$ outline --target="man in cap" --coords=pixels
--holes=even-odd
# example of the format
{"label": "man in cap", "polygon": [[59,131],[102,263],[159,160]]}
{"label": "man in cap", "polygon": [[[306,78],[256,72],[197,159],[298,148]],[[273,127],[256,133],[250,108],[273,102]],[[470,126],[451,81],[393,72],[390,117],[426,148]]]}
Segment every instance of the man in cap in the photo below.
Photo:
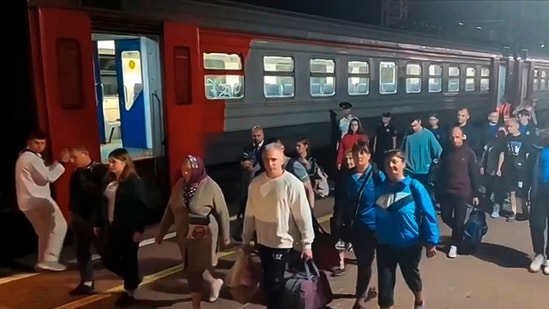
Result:
{"label": "man in cap", "polygon": [[392,114],[389,112],[384,112],[381,116],[381,121],[380,125],[376,128],[376,134],[374,138],[374,143],[373,147],[374,155],[374,161],[380,169],[383,169],[383,164],[386,151],[396,148],[396,144],[397,132],[391,122],[391,118]]}
{"label": "man in cap", "polygon": [[341,135],[340,139],[341,137],[342,139],[345,134],[347,134],[349,127],[349,125],[352,119],[357,118],[353,116],[352,117],[351,112],[352,104],[348,102],[342,102],[338,105],[342,111],[342,117],[339,121],[339,128]]}

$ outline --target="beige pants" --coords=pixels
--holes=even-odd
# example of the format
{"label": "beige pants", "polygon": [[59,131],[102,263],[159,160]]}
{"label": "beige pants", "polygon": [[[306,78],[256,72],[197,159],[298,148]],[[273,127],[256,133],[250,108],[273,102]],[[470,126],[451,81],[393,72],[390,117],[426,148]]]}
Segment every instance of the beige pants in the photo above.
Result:
{"label": "beige pants", "polygon": [[67,224],[63,215],[57,204],[52,199],[42,199],[32,201],[32,208],[23,212],[32,225],[36,234],[38,237],[38,248],[37,257],[38,263],[47,262],[58,262],[63,245],[67,230]]}

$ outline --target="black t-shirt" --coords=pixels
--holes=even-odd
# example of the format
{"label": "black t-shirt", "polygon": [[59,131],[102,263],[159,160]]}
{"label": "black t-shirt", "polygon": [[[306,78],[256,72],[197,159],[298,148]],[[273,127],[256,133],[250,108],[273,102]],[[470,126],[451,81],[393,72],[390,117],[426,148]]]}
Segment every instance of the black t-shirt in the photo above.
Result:
{"label": "black t-shirt", "polygon": [[397,132],[393,125],[390,123],[386,126],[380,124],[376,130],[376,152],[381,154],[388,150],[390,150],[395,147],[393,147],[393,138],[397,136]]}
{"label": "black t-shirt", "polygon": [[527,163],[529,154],[533,153],[533,146],[529,138],[525,136],[521,135],[516,136],[510,135],[506,135],[504,143],[500,143],[501,147],[500,153],[503,152],[504,154],[504,161],[502,169],[507,169],[522,170],[528,168]]}

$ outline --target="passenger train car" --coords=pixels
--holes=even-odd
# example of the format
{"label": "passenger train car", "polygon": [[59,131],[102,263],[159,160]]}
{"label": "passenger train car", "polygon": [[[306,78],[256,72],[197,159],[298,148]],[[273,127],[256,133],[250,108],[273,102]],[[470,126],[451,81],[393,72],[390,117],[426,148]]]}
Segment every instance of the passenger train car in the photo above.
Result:
{"label": "passenger train car", "polygon": [[[161,205],[186,153],[204,156],[209,168],[236,162],[244,145],[250,141],[249,130],[254,124],[265,127],[267,136],[278,136],[288,143],[301,136],[308,137],[316,151],[329,147],[329,111],[342,101],[353,102],[353,114],[361,118],[367,129],[373,129],[381,112],[392,112],[398,128],[405,129],[410,116],[437,112],[445,122],[453,122],[456,108],[460,106],[468,107],[476,120],[483,120],[503,95],[515,105],[533,97],[539,98],[537,109],[541,118],[549,112],[549,57],[504,52],[501,48],[488,48],[394,30],[371,27],[340,21],[223,2],[177,0],[156,1],[134,0],[29,0],[20,17],[20,35],[28,38],[28,45],[18,46],[29,54],[15,52],[11,57],[17,64],[13,75],[23,92],[11,93],[10,117],[17,122],[10,152],[14,159],[4,163],[2,187],[0,221],[20,223],[1,226],[13,234],[27,226],[14,203],[13,166],[17,154],[24,145],[24,135],[32,127],[46,129],[50,137],[50,155],[55,156],[65,147],[83,145],[89,148],[93,157],[104,159],[110,149],[122,146],[131,149],[141,173],[150,186],[152,204]],[[54,186],[56,198],[67,216],[68,178],[66,174]],[[31,78],[19,77],[27,69]],[[213,174],[221,168],[211,168]],[[234,187],[225,190],[229,195]]]}

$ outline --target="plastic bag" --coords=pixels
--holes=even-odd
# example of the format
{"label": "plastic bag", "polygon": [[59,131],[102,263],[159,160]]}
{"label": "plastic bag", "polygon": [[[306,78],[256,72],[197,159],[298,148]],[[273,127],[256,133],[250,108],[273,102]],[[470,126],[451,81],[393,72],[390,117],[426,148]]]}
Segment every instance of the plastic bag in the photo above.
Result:
{"label": "plastic bag", "polygon": [[257,274],[257,270],[252,263],[250,259],[250,256],[244,253],[243,250],[238,250],[237,254],[237,258],[235,262],[229,271],[226,277],[225,281],[225,285],[231,288],[241,287],[243,286],[247,287],[254,288],[258,285],[259,281],[259,274]]}

